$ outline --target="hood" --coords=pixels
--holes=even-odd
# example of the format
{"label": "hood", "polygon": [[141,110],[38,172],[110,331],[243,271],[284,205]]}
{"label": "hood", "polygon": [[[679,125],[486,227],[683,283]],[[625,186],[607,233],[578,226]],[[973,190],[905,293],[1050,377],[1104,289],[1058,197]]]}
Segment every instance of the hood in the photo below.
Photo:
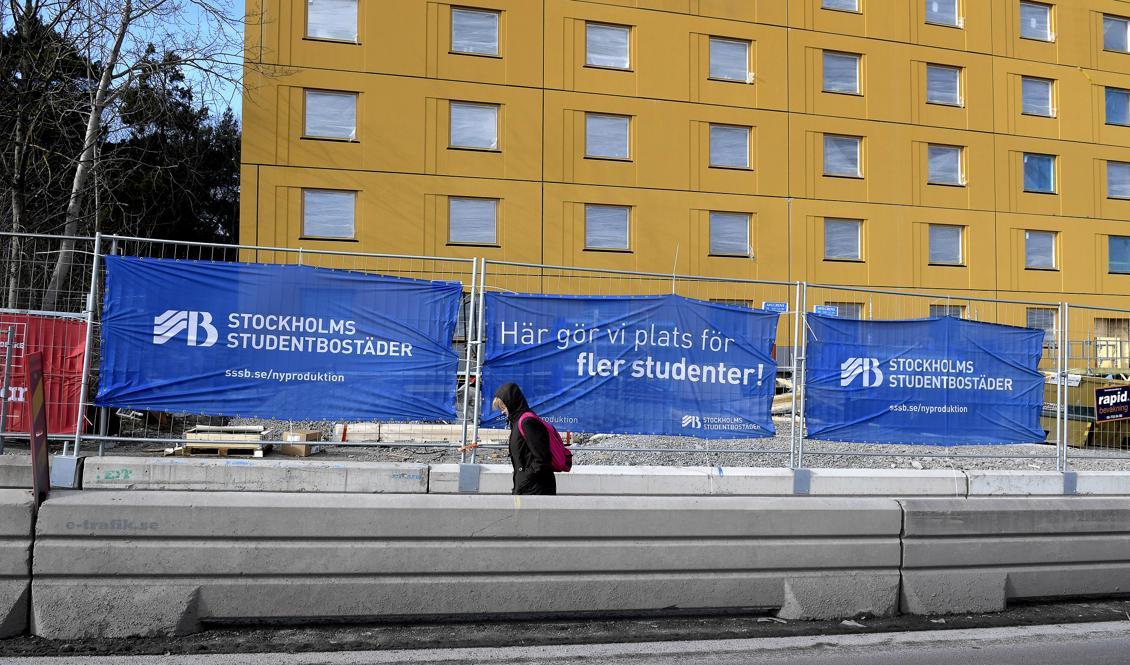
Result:
{"label": "hood", "polygon": [[523,413],[531,410],[524,395],[516,383],[506,383],[495,392],[494,397],[498,399],[506,406],[508,414],[508,419],[512,424]]}

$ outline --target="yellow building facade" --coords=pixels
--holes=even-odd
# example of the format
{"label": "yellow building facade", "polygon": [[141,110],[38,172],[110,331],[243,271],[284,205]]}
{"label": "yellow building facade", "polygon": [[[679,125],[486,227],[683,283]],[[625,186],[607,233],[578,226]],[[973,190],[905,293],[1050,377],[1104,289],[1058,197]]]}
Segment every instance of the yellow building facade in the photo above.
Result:
{"label": "yellow building facade", "polygon": [[1130,2],[1123,0],[464,0],[248,0],[248,12],[263,15],[263,27],[248,31],[240,240],[244,244],[419,255],[470,257],[571,266],[878,287],[930,288],[981,296],[1087,303],[1130,308]]}

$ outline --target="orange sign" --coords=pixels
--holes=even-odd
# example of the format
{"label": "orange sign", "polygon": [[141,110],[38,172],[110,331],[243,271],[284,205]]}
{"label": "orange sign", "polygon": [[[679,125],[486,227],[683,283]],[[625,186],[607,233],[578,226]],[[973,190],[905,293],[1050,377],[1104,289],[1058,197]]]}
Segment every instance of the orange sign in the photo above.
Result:
{"label": "orange sign", "polygon": [[31,353],[26,356],[27,383],[30,397],[26,402],[28,406],[28,421],[31,425],[30,430],[30,446],[32,461],[33,480],[32,484],[37,506],[46,499],[50,486],[47,411],[45,397],[43,374],[43,359],[41,353]]}

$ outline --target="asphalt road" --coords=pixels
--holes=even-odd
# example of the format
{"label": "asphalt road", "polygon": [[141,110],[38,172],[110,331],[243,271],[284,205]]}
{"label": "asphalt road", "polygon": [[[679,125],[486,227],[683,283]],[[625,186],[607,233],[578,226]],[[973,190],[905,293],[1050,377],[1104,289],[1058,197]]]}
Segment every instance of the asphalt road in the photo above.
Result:
{"label": "asphalt road", "polygon": [[1130,621],[981,629],[753,639],[525,647],[405,650],[288,654],[272,653],[250,654],[9,658],[2,662],[17,665],[277,665],[395,665],[415,663],[450,665],[563,665],[582,661],[588,665],[809,665],[1065,665],[1123,665],[1130,661]]}

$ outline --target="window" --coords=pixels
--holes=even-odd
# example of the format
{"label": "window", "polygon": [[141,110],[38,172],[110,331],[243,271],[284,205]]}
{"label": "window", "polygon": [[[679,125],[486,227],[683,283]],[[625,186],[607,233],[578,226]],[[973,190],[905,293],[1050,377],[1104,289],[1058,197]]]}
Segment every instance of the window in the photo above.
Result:
{"label": "window", "polygon": [[824,222],[824,233],[825,259],[836,260],[862,260],[860,239],[862,222],[858,220],[826,218]]}
{"label": "window", "polygon": [[1039,193],[1055,193],[1055,156],[1029,153],[1025,153],[1023,157],[1024,179],[1024,191]]}
{"label": "window", "polygon": [[962,27],[962,22],[958,10],[958,0],[925,0],[926,18],[926,23],[955,27]]}
{"label": "window", "polygon": [[1055,247],[1056,233],[1049,231],[1037,231],[1027,230],[1025,234],[1025,269],[1056,269]]}
{"label": "window", "polygon": [[752,75],[749,69],[749,57],[750,43],[746,41],[735,40],[711,37],[709,41],[709,77],[715,79],[747,83],[752,83]]}
{"label": "window", "polygon": [[451,51],[460,54],[499,55],[499,13],[491,11],[452,8],[451,13],[452,20],[451,31]]}
{"label": "window", "polygon": [[1123,162],[1107,161],[1108,190],[1108,198],[1130,199],[1130,163]]}
{"label": "window", "polygon": [[957,318],[965,318],[965,305],[955,305],[943,304],[939,305],[931,304],[929,307],[929,317],[934,318],[947,316]]}
{"label": "window", "polygon": [[1054,115],[1052,104],[1052,97],[1053,81],[1046,79],[1027,77],[1022,77],[1022,114],[1050,117]]}
{"label": "window", "polygon": [[929,263],[943,265],[961,265],[963,261],[963,233],[964,227],[953,225],[929,224]]}
{"label": "window", "polygon": [[461,244],[495,245],[497,241],[497,216],[498,200],[494,199],[449,197],[449,242]]}
{"label": "window", "polygon": [[1130,236],[1108,236],[1108,272],[1116,274],[1130,274]]}
{"label": "window", "polygon": [[824,135],[824,174],[832,176],[861,177],[860,164],[860,146],[862,139],[859,137]]}
{"label": "window", "polygon": [[838,310],[836,315],[840,318],[859,320],[862,319],[862,303],[848,302],[826,302],[825,306],[830,307],[834,307]]}
{"label": "window", "polygon": [[1055,308],[1035,307],[1028,307],[1026,310],[1026,322],[1028,328],[1044,331],[1045,335],[1044,342],[1044,346],[1054,345],[1057,335],[1057,326],[1058,312]]}
{"label": "window", "polygon": [[495,105],[458,102],[450,102],[450,147],[498,150],[498,115],[499,107]]}
{"label": "window", "polygon": [[585,208],[585,249],[625,250],[629,249],[629,208],[624,206],[615,206],[587,204]]}
{"label": "window", "polygon": [[1128,33],[1130,33],[1130,20],[1121,17],[1111,16],[1104,16],[1103,25],[1104,49],[1111,51],[1124,52],[1122,53],[1130,52],[1130,39],[1128,39]]}
{"label": "window", "polygon": [[303,236],[315,238],[332,238],[351,239],[355,237],[356,192],[308,189],[303,189]]}
{"label": "window", "polygon": [[305,90],[305,108],[304,135],[308,137],[356,140],[356,114],[357,94]]}
{"label": "window", "polygon": [[822,8],[826,9],[835,10],[857,12],[859,11],[859,0],[822,0]]}
{"label": "window", "polygon": [[1020,2],[1020,37],[1044,41],[1054,41],[1054,36],[1051,31],[1051,6],[1030,2]]}
{"label": "window", "polygon": [[586,23],[586,64],[592,66],[622,69],[628,69],[630,65],[629,46],[630,29],[625,26],[619,26],[591,23]]}
{"label": "window", "polygon": [[929,64],[927,68],[927,102],[936,104],[961,105],[962,101],[960,87],[960,77],[961,69],[957,67]]}
{"label": "window", "polygon": [[1119,125],[1130,125],[1130,90],[1119,89],[1115,88],[1105,88],[1105,96],[1106,124]]}
{"label": "window", "polygon": [[853,54],[823,52],[823,90],[827,92],[859,94],[860,90],[859,83],[859,70],[860,56]]}
{"label": "window", "polygon": [[750,138],[750,128],[746,127],[711,124],[710,129],[710,167],[749,168],[750,160],[749,142]]}
{"label": "window", "polygon": [[629,159],[629,116],[623,116],[586,113],[586,157]]}
{"label": "window", "polygon": [[356,42],[358,35],[358,0],[307,0],[307,13],[306,36],[310,38],[335,40],[339,41]]}
{"label": "window", "polygon": [[962,172],[962,148],[957,146],[951,146],[930,144],[928,148],[928,182],[932,184],[957,185],[964,185],[965,181]]}
{"label": "window", "polygon": [[722,255],[747,257],[752,255],[749,239],[750,215],[743,213],[721,212],[710,212],[710,254],[715,255]]}

